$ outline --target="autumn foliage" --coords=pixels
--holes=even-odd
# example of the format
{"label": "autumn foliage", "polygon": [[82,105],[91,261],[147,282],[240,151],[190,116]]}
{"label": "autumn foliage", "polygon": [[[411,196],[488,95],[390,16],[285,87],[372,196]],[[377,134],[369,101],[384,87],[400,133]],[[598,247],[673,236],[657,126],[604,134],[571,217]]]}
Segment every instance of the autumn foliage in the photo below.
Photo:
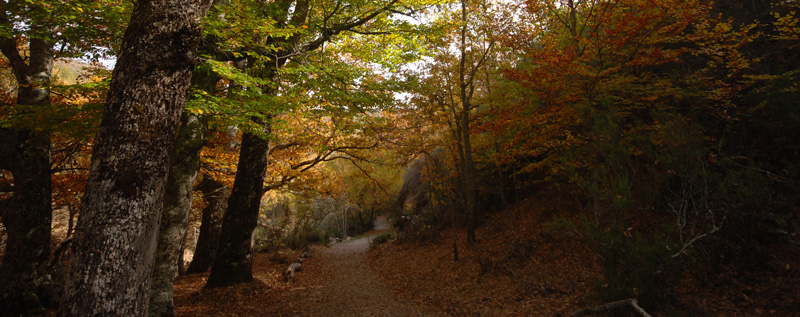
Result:
{"label": "autumn foliage", "polygon": [[[633,297],[655,310],[672,310],[681,305],[672,288],[685,276],[678,273],[684,268],[698,266],[708,270],[719,265],[751,266],[757,259],[750,247],[770,244],[761,238],[770,231],[781,241],[796,242],[797,218],[794,211],[796,186],[791,180],[798,172],[796,164],[785,160],[796,147],[786,142],[799,136],[774,115],[796,116],[796,102],[783,98],[798,92],[788,81],[796,80],[797,64],[781,57],[797,53],[796,4],[775,4],[745,9],[730,1],[572,1],[532,0],[510,7],[518,23],[494,25],[495,35],[502,45],[492,57],[512,62],[488,65],[477,98],[481,106],[473,109],[482,209],[495,208],[499,202],[553,190],[580,199],[580,220],[576,221],[591,248],[600,256],[604,278],[596,290],[604,302]],[[446,115],[447,87],[429,92],[418,101],[430,123],[452,131],[452,123],[440,119]],[[428,167],[421,181],[433,184],[459,170],[456,155],[426,155],[426,160],[445,160],[446,169]],[[432,83],[447,82],[446,53],[437,56]],[[442,134],[430,133],[453,152],[459,141]],[[444,197],[447,187],[427,189],[430,197]],[[434,200],[422,209],[435,215]],[[458,220],[458,203],[449,206]],[[448,215],[432,223],[451,222]],[[748,241],[748,248],[734,241]],[[451,180],[450,191],[459,186]],[[506,194],[496,192],[498,184]],[[765,122],[777,124],[768,129]]]}
{"label": "autumn foliage", "polygon": [[[247,193],[253,234],[242,234],[242,248],[272,253],[364,234],[379,214],[389,215],[395,231],[371,251],[370,264],[399,296],[441,314],[566,314],[580,307],[632,298],[655,314],[777,314],[799,310],[792,298],[797,246],[800,242],[800,106],[800,15],[798,1],[670,0],[253,1],[237,0],[214,4],[205,24],[185,111],[209,125],[195,182],[188,229],[200,229],[203,207],[226,200],[242,162],[243,134],[265,154],[265,175],[247,175],[257,189]],[[41,3],[10,1],[0,14],[0,43],[19,52],[19,60],[0,56],[0,132],[27,131],[46,134],[55,216],[52,267],[60,275],[86,184],[111,72],[96,65],[99,58],[117,55],[130,7],[126,2],[45,1]],[[259,254],[257,279],[267,282],[272,289],[224,289],[198,295],[204,276],[184,278],[179,313],[200,314],[191,308],[231,290],[242,305],[265,294],[279,295],[275,312],[292,312],[291,292],[305,291],[276,282],[282,265]],[[39,38],[55,41],[53,77],[46,85],[18,84],[12,67],[31,64],[31,41]],[[9,200],[20,182],[7,166],[27,164],[0,159],[0,204]],[[38,88],[49,93],[47,105],[16,105],[19,88]],[[199,230],[188,230],[184,243],[188,264]],[[223,198],[201,191],[205,179],[216,185]],[[2,139],[4,151],[14,147]],[[213,304],[214,313],[226,308]]]}

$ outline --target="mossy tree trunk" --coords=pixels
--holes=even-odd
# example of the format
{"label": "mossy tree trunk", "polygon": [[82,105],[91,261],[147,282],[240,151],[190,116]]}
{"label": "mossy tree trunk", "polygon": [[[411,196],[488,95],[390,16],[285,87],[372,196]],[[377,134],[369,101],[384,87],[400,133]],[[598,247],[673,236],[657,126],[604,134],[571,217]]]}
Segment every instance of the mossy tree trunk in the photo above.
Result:
{"label": "mossy tree trunk", "polygon": [[153,273],[151,281],[150,302],[148,310],[150,316],[175,316],[173,301],[173,283],[178,271],[178,264],[188,223],[188,218],[192,203],[192,194],[194,182],[200,167],[200,152],[206,142],[206,137],[208,129],[205,120],[198,115],[184,111],[180,128],[176,138],[174,147],[170,156],[170,165],[164,199],[164,209],[162,213]]}

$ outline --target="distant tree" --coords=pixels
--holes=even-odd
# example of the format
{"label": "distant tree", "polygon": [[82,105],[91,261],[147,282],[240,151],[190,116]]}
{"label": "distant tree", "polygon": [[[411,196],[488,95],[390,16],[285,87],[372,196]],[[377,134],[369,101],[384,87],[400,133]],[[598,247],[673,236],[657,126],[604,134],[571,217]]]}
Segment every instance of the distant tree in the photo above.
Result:
{"label": "distant tree", "polygon": [[208,0],[182,0],[152,1],[145,0],[136,2],[130,23],[127,27],[114,72],[100,128],[96,138],[89,178],[76,230],[73,256],[63,302],[58,312],[62,316],[110,315],[142,316],[147,310],[153,261],[157,243],[158,224],[163,206],[162,200],[169,164],[169,153],[186,99],[192,73],[197,61],[196,51],[201,34],[201,23],[212,2]]}
{"label": "distant tree", "polygon": [[431,76],[422,80],[426,84],[415,92],[414,104],[424,109],[425,117],[449,133],[442,136],[440,143],[445,143],[451,151],[458,178],[455,185],[458,195],[457,204],[467,223],[467,243],[476,242],[475,232],[480,216],[480,206],[478,206],[478,169],[476,162],[476,129],[479,109],[485,100],[498,73],[495,61],[499,55],[495,30],[505,23],[511,23],[503,19],[506,9],[489,1],[477,1],[466,0],[442,6],[444,13],[438,18],[436,23],[441,24],[442,35],[429,41],[434,53],[432,63],[425,66]]}
{"label": "distant tree", "polygon": [[226,185],[216,180],[209,174],[205,174],[199,186],[207,203],[206,207],[203,209],[202,214],[200,230],[193,258],[187,270],[187,273],[204,273],[210,268],[215,258],[222,222],[222,218],[226,209],[230,190]]}

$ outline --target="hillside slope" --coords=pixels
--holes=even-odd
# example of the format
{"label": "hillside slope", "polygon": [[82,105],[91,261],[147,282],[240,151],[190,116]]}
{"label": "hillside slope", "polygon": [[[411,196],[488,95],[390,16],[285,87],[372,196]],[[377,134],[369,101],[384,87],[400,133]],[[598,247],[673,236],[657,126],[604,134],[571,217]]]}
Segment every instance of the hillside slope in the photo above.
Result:
{"label": "hillside slope", "polygon": [[[458,315],[517,316],[526,315],[549,316],[568,313],[579,307],[593,304],[594,296],[592,282],[600,278],[599,269],[593,254],[575,231],[554,225],[553,216],[557,211],[569,209],[567,205],[556,205],[544,201],[528,200],[518,205],[495,214],[476,232],[480,243],[470,248],[464,245],[466,234],[463,230],[451,229],[446,231],[435,241],[420,243],[391,243],[377,247],[370,254],[371,265],[398,294],[401,299],[412,301],[445,315]],[[459,261],[453,261],[453,237],[458,243]]]}
{"label": "hillside slope", "polygon": [[[603,289],[600,259],[588,246],[582,235],[566,222],[579,223],[579,217],[571,206],[546,199],[533,198],[491,216],[477,233],[480,243],[472,248],[464,245],[466,233],[458,229],[447,230],[433,241],[399,243],[395,241],[374,248],[370,254],[370,265],[396,293],[399,300],[413,302],[441,315],[523,316],[566,316],[581,308],[600,304],[596,291]],[[722,316],[800,316],[800,302],[796,295],[800,293],[800,246],[780,242],[768,250],[759,250],[770,257],[763,260],[764,265],[746,270],[734,267],[725,267],[713,272],[687,271],[672,291],[676,294],[674,312],[652,311],[653,315]],[[453,237],[458,243],[459,261],[453,261]],[[708,276],[706,280],[698,280],[698,275]]]}

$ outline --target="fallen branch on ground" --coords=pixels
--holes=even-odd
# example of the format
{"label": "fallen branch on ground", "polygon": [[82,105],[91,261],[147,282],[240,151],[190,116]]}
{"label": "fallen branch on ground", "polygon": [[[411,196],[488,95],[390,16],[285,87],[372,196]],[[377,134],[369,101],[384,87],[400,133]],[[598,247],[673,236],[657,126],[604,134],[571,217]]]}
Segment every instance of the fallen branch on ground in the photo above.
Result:
{"label": "fallen branch on ground", "polygon": [[288,266],[288,267],[284,273],[284,275],[286,282],[290,282],[293,281],[295,273],[296,272],[302,271],[302,264],[300,263],[293,263]]}
{"label": "fallen branch on ground", "polygon": [[569,316],[576,317],[596,313],[604,312],[629,306],[636,310],[640,314],[645,317],[653,317],[638,305],[638,300],[634,298],[630,298],[626,299],[608,303],[601,305],[583,308],[574,312]]}
{"label": "fallen branch on ground", "polygon": [[290,264],[284,272],[283,274],[286,282],[291,282],[294,278],[295,272],[299,272],[302,271],[302,264],[306,258],[311,257],[310,249],[306,248],[300,255],[295,263]]}

